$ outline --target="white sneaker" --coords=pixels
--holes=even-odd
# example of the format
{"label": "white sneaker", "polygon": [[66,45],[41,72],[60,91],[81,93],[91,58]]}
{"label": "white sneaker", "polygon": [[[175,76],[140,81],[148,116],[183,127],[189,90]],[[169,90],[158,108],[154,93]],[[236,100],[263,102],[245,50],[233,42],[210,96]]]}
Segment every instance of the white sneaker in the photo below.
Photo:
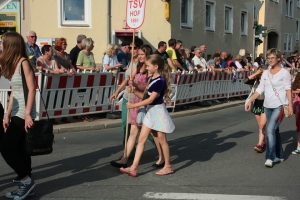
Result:
{"label": "white sneaker", "polygon": [[284,159],[280,159],[276,157],[275,158],[273,161],[273,163],[280,163],[284,162]]}
{"label": "white sneaker", "polygon": [[273,161],[269,159],[267,159],[265,163],[265,166],[268,167],[272,168],[273,166]]}

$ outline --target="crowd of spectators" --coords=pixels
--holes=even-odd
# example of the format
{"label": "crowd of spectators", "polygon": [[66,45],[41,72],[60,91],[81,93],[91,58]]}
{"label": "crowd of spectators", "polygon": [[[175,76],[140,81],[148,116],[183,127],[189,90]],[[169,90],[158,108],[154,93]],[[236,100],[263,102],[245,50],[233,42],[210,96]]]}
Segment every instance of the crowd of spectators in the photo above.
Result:
{"label": "crowd of spectators", "polygon": [[[61,74],[65,73],[69,76],[72,76],[78,72],[92,71],[93,72],[112,72],[115,76],[117,72],[125,72],[130,62],[132,48],[138,48],[130,46],[131,42],[126,40],[122,41],[120,49],[116,44],[109,44],[102,57],[102,67],[97,67],[95,62],[94,55],[92,51],[94,47],[94,41],[81,34],[77,36],[77,43],[75,47],[71,49],[70,53],[66,53],[67,43],[67,39],[62,37],[58,39],[53,47],[49,45],[45,45],[40,49],[36,44],[37,36],[34,31],[29,31],[27,35],[27,49],[33,65],[39,70],[47,71],[52,74]],[[166,41],[160,41],[157,46],[157,50],[153,53],[160,55],[169,67],[170,72],[179,73],[189,73],[209,71],[216,72],[223,72],[231,74],[240,71],[255,71],[261,65],[269,65],[266,60],[264,54],[260,54],[257,58],[253,59],[252,55],[245,49],[240,49],[238,54],[236,55],[226,51],[222,51],[218,49],[214,51],[213,55],[206,55],[206,45],[202,43],[199,47],[193,46],[190,48],[185,48],[183,42],[184,41],[173,39]],[[287,59],[283,53],[281,63],[282,67],[291,68],[300,68],[300,58],[296,50]],[[86,115],[83,120],[88,121],[93,121]],[[62,122],[69,122],[69,120],[63,117]]]}

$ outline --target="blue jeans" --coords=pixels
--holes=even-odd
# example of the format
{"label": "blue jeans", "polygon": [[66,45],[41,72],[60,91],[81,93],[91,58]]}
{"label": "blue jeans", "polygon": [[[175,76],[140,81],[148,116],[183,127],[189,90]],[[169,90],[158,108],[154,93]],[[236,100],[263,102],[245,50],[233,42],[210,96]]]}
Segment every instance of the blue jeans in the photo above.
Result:
{"label": "blue jeans", "polygon": [[266,159],[269,159],[273,161],[275,158],[276,157],[280,159],[283,159],[284,155],[282,145],[281,138],[279,133],[279,129],[280,121],[276,121],[279,114],[282,108],[282,106],[280,106],[276,108],[264,108],[265,110],[266,115],[267,119],[266,132],[267,145],[266,154]]}

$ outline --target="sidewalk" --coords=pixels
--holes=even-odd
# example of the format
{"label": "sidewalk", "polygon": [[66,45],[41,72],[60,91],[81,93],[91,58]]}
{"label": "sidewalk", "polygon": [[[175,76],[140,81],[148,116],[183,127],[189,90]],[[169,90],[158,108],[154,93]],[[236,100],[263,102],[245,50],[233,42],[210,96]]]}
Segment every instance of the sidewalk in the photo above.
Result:
{"label": "sidewalk", "polygon": [[[103,114],[103,117],[96,117],[92,116],[95,120],[91,122],[78,122],[78,120],[75,120],[71,119],[71,123],[54,125],[54,134],[66,133],[73,132],[90,131],[95,130],[109,129],[110,128],[121,127],[121,119],[108,119],[104,117],[105,115]],[[202,107],[195,105],[186,105],[189,107],[185,109],[173,112],[169,112],[171,117],[174,119],[175,118],[183,117],[204,113],[211,112],[224,109],[241,105],[244,105],[245,100],[242,100],[230,99],[230,102],[227,103],[213,104],[209,107]]]}

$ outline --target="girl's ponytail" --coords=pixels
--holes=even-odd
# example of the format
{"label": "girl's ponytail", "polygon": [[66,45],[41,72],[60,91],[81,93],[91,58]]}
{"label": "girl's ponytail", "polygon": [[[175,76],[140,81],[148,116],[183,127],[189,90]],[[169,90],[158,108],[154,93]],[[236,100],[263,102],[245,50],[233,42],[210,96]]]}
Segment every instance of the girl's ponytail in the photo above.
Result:
{"label": "girl's ponytail", "polygon": [[162,76],[163,76],[166,82],[166,88],[164,96],[165,101],[168,103],[169,103],[171,99],[170,100],[171,90],[171,81],[169,67],[167,64],[164,64],[164,68],[162,72]]}

